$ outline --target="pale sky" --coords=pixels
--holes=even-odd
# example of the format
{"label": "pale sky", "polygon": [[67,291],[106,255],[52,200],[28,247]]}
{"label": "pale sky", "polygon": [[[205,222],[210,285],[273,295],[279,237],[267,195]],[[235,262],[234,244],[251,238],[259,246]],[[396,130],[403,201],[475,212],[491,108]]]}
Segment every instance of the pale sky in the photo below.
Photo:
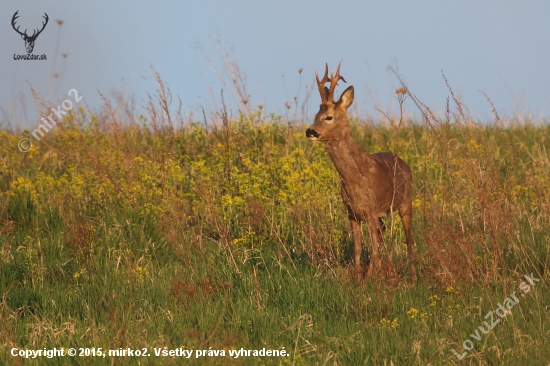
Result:
{"label": "pale sky", "polygon": [[[334,69],[342,59],[341,73],[355,89],[355,102],[360,113],[375,115],[373,107],[378,103],[385,109],[391,109],[398,80],[386,68],[396,64],[410,90],[431,108],[442,109],[449,94],[441,75],[443,71],[453,89],[463,100],[474,116],[486,121],[492,117],[491,109],[480,89],[491,98],[501,116],[531,112],[534,118],[550,116],[550,24],[550,1],[471,0],[449,1],[434,0],[344,1],[249,1],[103,1],[2,0],[0,25],[0,104],[5,114],[0,114],[0,122],[36,124],[36,112],[30,92],[30,85],[52,103],[57,104],[65,98],[69,90],[77,89],[91,108],[98,108],[101,103],[98,91],[110,96],[114,91],[135,93],[138,114],[148,93],[155,93],[154,68],[169,85],[174,95],[179,95],[185,110],[191,111],[207,105],[212,99],[209,88],[218,96],[222,85],[197,46],[213,59],[221,60],[212,45],[220,37],[227,46],[232,46],[246,79],[247,89],[252,105],[264,104],[267,111],[284,114],[284,102],[293,101],[300,84],[298,69],[303,67],[301,92],[303,97],[305,84],[312,85],[315,70],[322,71],[326,62]],[[49,23],[37,39],[33,54],[47,54],[47,61],[14,60],[14,55],[26,54],[24,42],[11,26],[12,15],[18,10],[20,16],[17,24],[31,32],[42,25],[44,11],[49,15]],[[316,91],[311,97],[311,111],[320,101]],[[414,105],[408,101],[407,109],[416,113]],[[60,19],[64,21],[61,27],[55,21]]]}

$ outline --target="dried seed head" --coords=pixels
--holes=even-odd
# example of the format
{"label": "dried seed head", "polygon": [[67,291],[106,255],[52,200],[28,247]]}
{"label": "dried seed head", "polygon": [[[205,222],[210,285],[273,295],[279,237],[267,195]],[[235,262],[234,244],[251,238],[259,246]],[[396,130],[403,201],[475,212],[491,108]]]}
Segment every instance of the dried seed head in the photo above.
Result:
{"label": "dried seed head", "polygon": [[406,89],[402,87],[403,88],[396,89],[396,94],[401,94],[403,95],[407,93],[407,90]]}

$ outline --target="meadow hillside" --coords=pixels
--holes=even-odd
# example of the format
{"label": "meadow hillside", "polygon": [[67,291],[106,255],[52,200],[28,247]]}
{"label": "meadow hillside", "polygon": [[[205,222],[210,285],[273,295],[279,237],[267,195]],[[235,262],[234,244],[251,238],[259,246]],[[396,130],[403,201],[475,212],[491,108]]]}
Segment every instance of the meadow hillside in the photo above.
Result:
{"label": "meadow hillside", "polygon": [[[410,165],[413,172],[414,206],[413,230],[418,254],[419,283],[411,282],[404,236],[397,216],[388,220],[384,246],[384,273],[357,279],[352,274],[352,238],[339,191],[339,179],[323,146],[305,139],[305,125],[259,110],[231,118],[223,110],[192,122],[170,107],[161,87],[159,97],[151,99],[146,116],[135,116],[108,104],[98,113],[76,108],[38,142],[26,131],[0,129],[0,364],[148,364],[419,365],[432,364],[547,365],[550,361],[550,300],[549,285],[550,201],[550,126],[495,117],[495,121],[473,121],[456,100],[453,111],[437,116],[424,106],[424,120],[390,119],[376,122],[356,118],[351,122],[355,139],[367,152],[394,151]],[[84,349],[82,356],[41,358],[33,362],[11,355],[13,349],[54,349]],[[262,350],[284,350],[287,356],[229,356],[229,350]],[[147,349],[149,357],[101,356],[100,350]],[[181,349],[196,351],[190,359],[158,355],[154,351]],[[31,150],[23,154],[17,145],[22,135],[34,142]],[[500,319],[499,305],[505,305],[510,313]],[[489,311],[498,323],[489,331]],[[363,264],[368,263],[368,251],[364,251]],[[196,350],[206,350],[198,359]]]}

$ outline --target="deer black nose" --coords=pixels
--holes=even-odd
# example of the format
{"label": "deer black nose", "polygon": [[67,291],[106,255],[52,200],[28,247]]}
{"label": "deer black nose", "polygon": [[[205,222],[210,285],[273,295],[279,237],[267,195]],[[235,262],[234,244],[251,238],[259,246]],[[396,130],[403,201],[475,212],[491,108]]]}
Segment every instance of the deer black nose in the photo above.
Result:
{"label": "deer black nose", "polygon": [[310,138],[313,137],[318,138],[320,136],[316,131],[309,128],[306,131],[306,137]]}

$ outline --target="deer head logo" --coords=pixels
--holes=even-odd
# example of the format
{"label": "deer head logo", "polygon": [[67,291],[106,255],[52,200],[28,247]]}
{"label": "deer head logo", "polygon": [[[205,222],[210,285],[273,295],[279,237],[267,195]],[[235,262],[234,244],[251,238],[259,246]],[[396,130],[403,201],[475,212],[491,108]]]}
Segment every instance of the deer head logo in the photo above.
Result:
{"label": "deer head logo", "polygon": [[49,19],[47,14],[44,15],[45,21],[43,24],[42,29],[38,30],[34,30],[33,35],[29,36],[26,29],[23,33],[19,31],[19,25],[16,29],[16,20],[19,16],[17,10],[12,18],[12,26],[15,31],[20,34],[24,41],[25,41],[25,45],[27,53],[32,53],[36,39],[41,32],[43,31],[47,24]]}

